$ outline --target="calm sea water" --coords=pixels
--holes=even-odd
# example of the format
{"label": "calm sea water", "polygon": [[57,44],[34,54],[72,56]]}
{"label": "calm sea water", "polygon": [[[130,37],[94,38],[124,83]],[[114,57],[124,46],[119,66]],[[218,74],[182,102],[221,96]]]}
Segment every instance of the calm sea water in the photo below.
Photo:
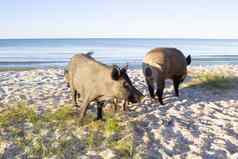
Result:
{"label": "calm sea water", "polygon": [[109,64],[118,64],[122,65],[128,63],[131,68],[140,67],[144,55],[151,49],[157,47],[175,47],[181,50],[185,55],[192,54],[192,65],[197,65],[231,64],[238,64],[238,40],[228,40],[182,39],[0,39],[0,67],[46,67],[65,66],[74,53],[93,51],[96,59]]}

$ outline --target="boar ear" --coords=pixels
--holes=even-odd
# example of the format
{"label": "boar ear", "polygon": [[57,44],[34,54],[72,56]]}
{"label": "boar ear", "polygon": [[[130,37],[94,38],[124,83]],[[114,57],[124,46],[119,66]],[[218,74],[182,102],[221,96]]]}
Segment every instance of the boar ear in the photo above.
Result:
{"label": "boar ear", "polygon": [[120,77],[120,68],[118,66],[114,65],[113,66],[111,76],[113,80],[118,80]]}
{"label": "boar ear", "polygon": [[191,63],[191,55],[188,55],[186,59],[187,65],[190,65]]}
{"label": "boar ear", "polygon": [[129,66],[128,65],[127,63],[121,70],[123,72],[127,72]]}
{"label": "boar ear", "polygon": [[91,51],[89,52],[88,53],[87,51],[86,56],[93,57],[91,56],[95,53]]}

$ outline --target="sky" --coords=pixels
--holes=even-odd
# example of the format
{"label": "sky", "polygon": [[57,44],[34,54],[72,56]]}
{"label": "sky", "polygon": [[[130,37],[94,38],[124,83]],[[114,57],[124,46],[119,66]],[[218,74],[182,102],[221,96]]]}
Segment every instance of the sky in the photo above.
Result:
{"label": "sky", "polygon": [[0,38],[225,38],[238,39],[238,0],[0,0]]}

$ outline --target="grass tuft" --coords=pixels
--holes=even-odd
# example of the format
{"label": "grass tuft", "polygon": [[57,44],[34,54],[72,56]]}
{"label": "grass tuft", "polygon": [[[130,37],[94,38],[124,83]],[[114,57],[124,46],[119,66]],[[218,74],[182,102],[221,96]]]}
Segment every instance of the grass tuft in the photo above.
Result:
{"label": "grass tuft", "polygon": [[0,70],[0,72],[7,72],[12,71],[17,72],[24,71],[28,71],[36,69],[37,68],[29,67],[1,67]]}
{"label": "grass tuft", "polygon": [[2,112],[1,111],[0,118],[0,126],[6,127],[11,125],[25,122],[29,122],[33,123],[33,124],[37,122],[39,118],[38,117],[34,109],[27,106],[23,103],[19,103],[18,105],[14,107],[10,107],[10,108]]}
{"label": "grass tuft", "polygon": [[125,158],[133,158],[133,156],[135,152],[135,148],[133,134],[134,133],[130,132],[129,133],[119,140],[113,143],[112,146],[119,154]]}
{"label": "grass tuft", "polygon": [[75,118],[75,110],[73,110],[72,106],[71,106],[65,105],[67,106],[63,106],[58,109],[54,112],[52,112],[49,110],[47,114],[46,112],[44,116],[46,120],[51,121],[60,121],[58,122],[62,121],[71,120]]}
{"label": "grass tuft", "polygon": [[105,131],[107,135],[108,133],[108,137],[109,136],[115,133],[119,132],[120,126],[119,125],[119,121],[117,119],[110,117],[112,118],[108,118],[105,124]]}
{"label": "grass tuft", "polygon": [[203,72],[193,75],[192,76],[193,79],[189,82],[185,84],[184,83],[184,87],[202,87],[210,89],[220,89],[224,90],[225,89],[229,89],[233,88],[238,81],[238,77],[235,76],[228,72],[223,72],[219,70],[212,70],[214,71],[207,72]]}

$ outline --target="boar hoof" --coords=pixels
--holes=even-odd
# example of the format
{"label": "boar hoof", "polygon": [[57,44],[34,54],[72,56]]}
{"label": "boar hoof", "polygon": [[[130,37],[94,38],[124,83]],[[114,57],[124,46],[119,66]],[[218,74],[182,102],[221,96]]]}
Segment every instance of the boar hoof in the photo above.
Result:
{"label": "boar hoof", "polygon": [[75,103],[74,107],[79,108],[80,106],[76,104]]}
{"label": "boar hoof", "polygon": [[105,122],[103,121],[107,121],[103,118],[99,118],[97,117],[93,120],[96,121],[100,121],[98,120]]}
{"label": "boar hoof", "polygon": [[150,96],[151,99],[155,99],[155,96]]}
{"label": "boar hoof", "polygon": [[178,97],[179,97],[179,93],[175,93],[175,96]]}
{"label": "boar hoof", "polygon": [[159,101],[160,104],[163,105],[164,105],[164,102],[163,101]]}

